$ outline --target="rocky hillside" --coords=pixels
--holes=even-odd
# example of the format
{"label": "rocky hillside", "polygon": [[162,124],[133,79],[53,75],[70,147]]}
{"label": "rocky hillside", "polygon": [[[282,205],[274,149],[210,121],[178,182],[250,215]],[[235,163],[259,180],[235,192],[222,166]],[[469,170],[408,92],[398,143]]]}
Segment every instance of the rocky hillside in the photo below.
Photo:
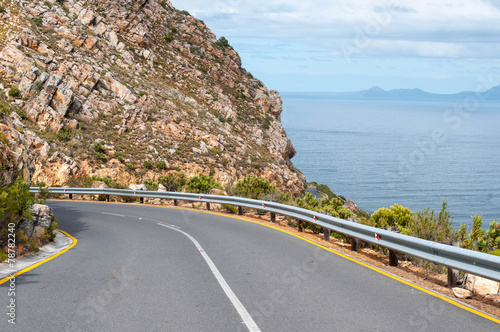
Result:
{"label": "rocky hillside", "polygon": [[122,184],[138,183],[174,171],[179,171],[189,176],[200,172],[211,173],[223,184],[233,183],[249,173],[266,178],[281,189],[295,194],[305,189],[305,178],[289,161],[296,153],[280,122],[282,100],[276,91],[270,90],[242,67],[240,57],[225,38],[217,38],[202,21],[172,7],[169,1],[145,0],[50,0],[44,1],[0,0],[0,157],[2,182],[7,184],[17,174],[53,185],[63,185],[80,176],[108,177]]}

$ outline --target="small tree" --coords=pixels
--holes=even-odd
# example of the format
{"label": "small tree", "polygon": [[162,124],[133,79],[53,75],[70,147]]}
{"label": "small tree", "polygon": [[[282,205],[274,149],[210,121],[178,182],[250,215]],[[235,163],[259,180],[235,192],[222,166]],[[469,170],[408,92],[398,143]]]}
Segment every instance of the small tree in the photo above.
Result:
{"label": "small tree", "polygon": [[405,207],[396,204],[388,208],[381,208],[374,212],[371,217],[370,222],[376,227],[380,228],[394,226],[400,228],[405,228],[412,222],[412,218],[413,214],[409,208]]}
{"label": "small tree", "polygon": [[263,198],[264,196],[269,194],[275,190],[275,186],[270,185],[269,181],[260,177],[255,177],[248,175],[241,180],[237,182],[234,192],[236,195],[240,195],[247,198],[258,199]]}
{"label": "small tree", "polygon": [[211,176],[203,175],[205,174],[201,173],[197,176],[194,176],[190,178],[187,182],[187,186],[189,191],[191,192],[200,193],[208,193],[210,190],[215,188],[222,189],[222,188],[219,182],[218,182]]}
{"label": "small tree", "polygon": [[180,191],[182,188],[186,183],[186,179],[184,174],[180,173],[168,173],[167,175],[159,177],[158,181],[165,187],[167,191]]}

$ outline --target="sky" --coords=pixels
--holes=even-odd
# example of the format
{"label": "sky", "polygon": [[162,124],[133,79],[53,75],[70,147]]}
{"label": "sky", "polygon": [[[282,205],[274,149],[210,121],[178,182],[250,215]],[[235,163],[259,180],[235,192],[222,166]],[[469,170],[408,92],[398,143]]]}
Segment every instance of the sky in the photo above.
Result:
{"label": "sky", "polygon": [[426,0],[422,1],[394,0],[285,0],[170,0],[175,8],[188,11],[195,17],[204,21],[218,37],[225,36],[233,48],[240,54],[244,68],[265,83],[268,88],[284,92],[331,92],[358,91],[378,86],[386,90],[401,88],[417,88],[436,93],[454,93],[462,91],[484,90],[500,84],[500,0]]}

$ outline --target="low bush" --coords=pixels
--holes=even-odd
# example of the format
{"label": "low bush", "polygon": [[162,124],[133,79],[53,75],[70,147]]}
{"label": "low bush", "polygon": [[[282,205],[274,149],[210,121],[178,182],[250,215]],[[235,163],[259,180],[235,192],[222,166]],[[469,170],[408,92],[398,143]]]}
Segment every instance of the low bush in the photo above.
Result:
{"label": "low bush", "polygon": [[160,176],[158,180],[166,189],[168,191],[181,191],[184,186],[187,182],[184,174],[180,173],[168,173],[168,174],[164,176]]}
{"label": "low bush", "polygon": [[220,183],[215,180],[212,176],[208,176],[202,173],[201,172],[198,176],[194,176],[190,178],[187,182],[187,187],[190,192],[199,193],[208,193],[212,189],[216,188],[218,189],[222,189]]}
{"label": "low bush", "polygon": [[155,167],[156,165],[157,170],[160,171],[166,169],[166,165],[165,161],[161,161],[163,160],[156,162]]}
{"label": "low bush", "polygon": [[10,88],[10,89],[8,93],[9,96],[15,98],[19,98],[21,97],[21,93],[19,89],[17,87],[14,87]]}
{"label": "low bush", "polygon": [[266,195],[270,194],[276,189],[275,186],[271,185],[269,181],[260,177],[254,177],[249,175],[237,182],[233,193],[237,195],[241,195],[243,197],[255,199],[262,199]]}
{"label": "low bush", "polygon": [[142,183],[146,186],[147,190],[154,191],[158,190],[158,183],[156,183],[152,180],[148,178]]}

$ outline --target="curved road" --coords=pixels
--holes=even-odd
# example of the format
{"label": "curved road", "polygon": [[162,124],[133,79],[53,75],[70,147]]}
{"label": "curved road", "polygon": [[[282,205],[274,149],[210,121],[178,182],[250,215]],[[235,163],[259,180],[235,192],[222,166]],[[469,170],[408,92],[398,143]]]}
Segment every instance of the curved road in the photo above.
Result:
{"label": "curved road", "polygon": [[5,313],[0,316],[0,331],[249,331],[288,331],[437,331],[460,330],[499,331],[499,324],[446,302],[288,234],[251,222],[199,212],[141,206],[52,201],[52,206],[62,229],[78,239],[77,245],[62,255],[16,278],[16,326],[7,323],[7,303],[8,282],[0,286],[0,297]]}

